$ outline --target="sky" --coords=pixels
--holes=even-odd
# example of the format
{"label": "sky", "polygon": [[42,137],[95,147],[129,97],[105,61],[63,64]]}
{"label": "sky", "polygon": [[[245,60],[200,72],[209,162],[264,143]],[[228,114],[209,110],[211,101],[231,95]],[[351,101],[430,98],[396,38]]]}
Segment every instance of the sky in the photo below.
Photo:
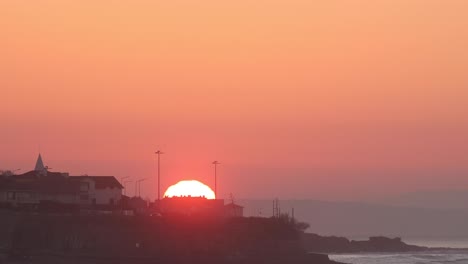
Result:
{"label": "sky", "polygon": [[468,15],[468,2],[464,0],[363,0],[353,1],[331,0],[256,0],[216,1],[175,0],[171,1],[127,0],[74,1],[68,0],[0,0],[0,124],[0,169],[32,170],[39,150],[46,164],[54,171],[67,171],[74,175],[111,175],[136,179],[147,178],[140,191],[152,200],[157,194],[155,150],[165,151],[161,158],[162,187],[166,188],[180,180],[195,179],[214,186],[212,160],[218,160],[218,197],[267,198],[282,198],[371,201],[377,197],[418,191],[468,189]]}

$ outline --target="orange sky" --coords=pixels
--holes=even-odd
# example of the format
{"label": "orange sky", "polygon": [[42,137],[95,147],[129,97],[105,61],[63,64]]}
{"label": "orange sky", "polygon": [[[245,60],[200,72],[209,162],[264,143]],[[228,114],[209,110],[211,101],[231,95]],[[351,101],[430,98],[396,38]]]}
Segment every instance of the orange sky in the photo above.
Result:
{"label": "orange sky", "polygon": [[[154,158],[151,153],[159,147],[168,153],[163,156],[163,186],[168,186],[180,180],[193,178],[211,184],[211,160],[220,160],[220,192],[226,197],[230,192],[239,197],[285,197],[333,199],[369,199],[376,196],[425,189],[468,188],[468,108],[468,2],[464,0],[439,1],[425,0],[342,1],[278,0],[203,1],[187,0],[161,1],[135,0],[129,1],[7,0],[0,2],[0,96],[2,100],[0,140],[0,169],[21,168],[25,171],[32,168],[40,145],[46,164],[55,170],[104,175],[154,177]],[[155,198],[153,178],[141,189],[144,194]]]}

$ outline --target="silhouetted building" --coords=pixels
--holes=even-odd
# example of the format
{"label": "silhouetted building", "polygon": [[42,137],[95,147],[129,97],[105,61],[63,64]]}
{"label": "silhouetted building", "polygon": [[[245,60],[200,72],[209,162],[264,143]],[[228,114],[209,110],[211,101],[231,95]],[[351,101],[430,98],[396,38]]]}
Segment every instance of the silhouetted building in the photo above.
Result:
{"label": "silhouetted building", "polygon": [[160,213],[165,214],[198,215],[209,215],[217,217],[243,217],[243,207],[234,203],[224,204],[224,199],[208,199],[204,197],[199,197],[183,196],[181,197],[166,197],[161,200],[158,207],[158,201],[155,201],[155,205],[159,210]]}
{"label": "silhouetted building", "polygon": [[231,202],[231,203],[224,205],[224,213],[225,217],[243,217],[243,209],[244,207]]}
{"label": "silhouetted building", "polygon": [[50,172],[44,165],[40,153],[34,170],[23,174],[0,178],[0,203],[7,204],[13,206],[34,206],[46,202],[50,202],[62,204],[86,206],[87,205],[117,205],[121,199],[123,186],[112,176],[74,176],[70,177],[68,173]]}
{"label": "silhouetted building", "polygon": [[69,178],[71,181],[78,182],[80,187],[80,204],[87,204],[98,205],[100,204],[117,205],[120,201],[122,197],[122,192],[123,186],[119,183],[115,177],[111,176],[73,176]]}
{"label": "silhouetted building", "polygon": [[224,216],[224,199],[208,199],[204,197],[198,197],[184,196],[182,197],[166,197],[161,200],[159,206],[160,212],[164,214],[171,214],[194,215],[207,214],[217,216]]}

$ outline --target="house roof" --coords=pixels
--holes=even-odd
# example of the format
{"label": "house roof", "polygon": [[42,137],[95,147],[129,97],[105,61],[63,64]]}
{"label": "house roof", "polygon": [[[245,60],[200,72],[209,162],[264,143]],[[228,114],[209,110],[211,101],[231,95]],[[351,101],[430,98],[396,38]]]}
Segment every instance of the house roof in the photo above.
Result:
{"label": "house roof", "polygon": [[13,176],[14,178],[19,179],[35,179],[40,177],[55,178],[63,177],[64,175],[64,173],[59,172],[55,172],[47,171],[45,175],[38,171],[33,170],[22,174],[14,175]]}
{"label": "house roof", "polygon": [[31,190],[42,192],[59,193],[79,191],[79,182],[83,179],[90,179],[94,181],[96,189],[114,188],[118,188],[122,189],[123,187],[114,176],[80,176],[64,177],[64,173],[54,172],[48,172],[46,176],[41,176],[35,171],[31,171],[20,175],[15,175],[11,177],[0,179],[0,190]]}
{"label": "house roof", "polygon": [[124,188],[117,179],[113,176],[73,176],[69,178],[72,179],[77,179],[75,180],[82,179],[90,179],[94,181],[95,183],[95,188],[97,189],[114,188],[118,188],[122,189]]}

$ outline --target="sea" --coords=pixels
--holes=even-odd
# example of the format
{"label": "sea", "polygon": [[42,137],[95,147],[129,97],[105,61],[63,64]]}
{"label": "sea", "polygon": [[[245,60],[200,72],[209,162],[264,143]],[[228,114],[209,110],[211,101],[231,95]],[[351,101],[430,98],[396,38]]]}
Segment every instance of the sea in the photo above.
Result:
{"label": "sea", "polygon": [[424,252],[385,253],[373,253],[339,254],[333,254],[329,255],[330,259],[343,263],[356,264],[468,264],[468,238],[462,237],[448,238],[403,238],[403,241],[408,244],[431,247],[448,248],[453,248],[450,250],[440,250]]}

